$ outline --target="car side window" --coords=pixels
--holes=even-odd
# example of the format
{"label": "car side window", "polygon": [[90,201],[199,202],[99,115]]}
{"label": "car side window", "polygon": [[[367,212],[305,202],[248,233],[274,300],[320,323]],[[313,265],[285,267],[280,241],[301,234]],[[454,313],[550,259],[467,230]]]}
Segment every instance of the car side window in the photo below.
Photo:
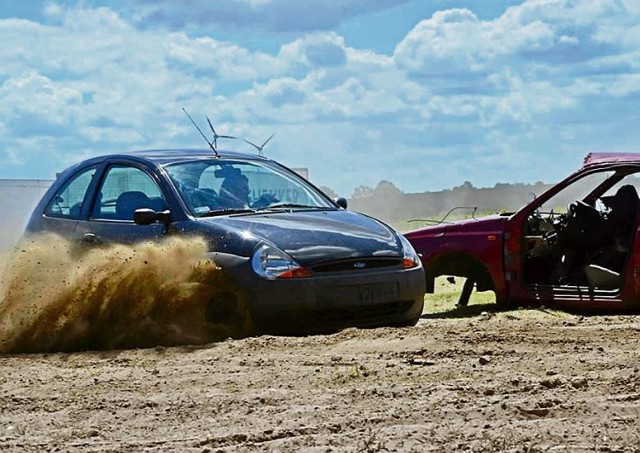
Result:
{"label": "car side window", "polygon": [[46,216],[73,219],[78,219],[81,213],[83,201],[87,190],[98,167],[92,167],[83,171],[68,181],[53,197],[47,206],[44,212]]}
{"label": "car side window", "polygon": [[162,211],[166,209],[166,203],[161,191],[155,181],[145,172],[135,167],[125,166],[112,166],[108,170],[97,196],[93,211],[92,218],[97,219],[132,221],[136,209],[147,208],[157,211]]}

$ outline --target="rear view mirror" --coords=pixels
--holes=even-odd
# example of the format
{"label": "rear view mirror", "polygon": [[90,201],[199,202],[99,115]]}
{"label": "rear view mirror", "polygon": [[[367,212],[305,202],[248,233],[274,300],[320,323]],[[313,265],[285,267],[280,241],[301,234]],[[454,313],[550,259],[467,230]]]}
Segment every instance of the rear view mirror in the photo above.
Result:
{"label": "rear view mirror", "polygon": [[335,200],[336,204],[342,208],[345,209],[347,209],[347,201],[344,197],[340,197]]}

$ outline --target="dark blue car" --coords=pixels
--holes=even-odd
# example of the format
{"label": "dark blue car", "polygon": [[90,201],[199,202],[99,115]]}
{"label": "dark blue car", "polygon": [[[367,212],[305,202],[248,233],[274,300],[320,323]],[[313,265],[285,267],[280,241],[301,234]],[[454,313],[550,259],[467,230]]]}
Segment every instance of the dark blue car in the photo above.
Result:
{"label": "dark blue car", "polygon": [[[346,202],[336,203],[298,174],[274,161],[260,156],[225,152],[215,155],[208,151],[178,150],[158,150],[111,155],[89,159],[64,171],[40,201],[27,226],[27,233],[52,232],[84,244],[133,243],[177,234],[204,237],[209,245],[209,257],[227,272],[241,290],[250,311],[256,333],[302,334],[333,331],[348,327],[367,327],[415,324],[422,313],[425,288],[424,272],[416,252],[401,234],[378,220],[346,209]],[[210,302],[226,307],[224,315],[232,318],[237,296],[226,293],[224,301]]]}

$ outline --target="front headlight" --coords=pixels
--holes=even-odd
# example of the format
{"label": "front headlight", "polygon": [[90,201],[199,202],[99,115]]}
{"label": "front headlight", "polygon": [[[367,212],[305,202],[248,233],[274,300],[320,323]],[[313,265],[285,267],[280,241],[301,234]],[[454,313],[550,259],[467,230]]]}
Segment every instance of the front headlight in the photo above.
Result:
{"label": "front headlight", "polygon": [[418,255],[409,241],[402,234],[398,234],[403,248],[403,269],[409,269],[417,267],[421,264]]}
{"label": "front headlight", "polygon": [[261,277],[271,280],[286,278],[294,278],[309,277],[312,275],[310,271],[301,266],[290,256],[278,248],[265,244],[257,248],[253,255],[251,262],[253,270]]}

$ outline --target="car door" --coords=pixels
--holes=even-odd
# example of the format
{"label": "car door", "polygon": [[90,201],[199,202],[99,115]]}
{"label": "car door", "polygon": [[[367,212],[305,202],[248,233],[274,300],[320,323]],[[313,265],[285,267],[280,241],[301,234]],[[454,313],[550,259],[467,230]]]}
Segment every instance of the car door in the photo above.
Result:
{"label": "car door", "polygon": [[[571,206],[580,202],[596,220],[603,215],[593,207],[606,190],[614,191],[619,185],[627,183],[625,179],[620,180],[614,168],[601,168],[589,171],[578,172],[560,183],[514,215],[507,224],[505,231],[505,249],[504,254],[505,272],[510,300],[584,309],[616,308],[633,299],[635,291],[634,271],[637,258],[635,253],[629,252],[624,266],[615,270],[622,276],[616,286],[604,287],[589,281],[587,273],[592,263],[601,264],[598,259],[609,246],[600,245],[601,241],[597,240],[599,229],[582,226],[576,231],[575,244],[571,246],[560,246],[561,242],[574,238],[568,236],[568,225],[562,220],[563,216],[570,216]],[[595,242],[589,243],[579,236],[588,231],[586,238]],[[591,220],[589,226],[597,226]],[[603,219],[604,228],[609,228]],[[563,241],[558,240],[562,232]],[[607,271],[600,264],[599,269]]]}
{"label": "car door", "polygon": [[167,225],[158,222],[148,225],[140,225],[135,223],[133,218],[135,210],[141,208],[148,208],[159,212],[167,209],[166,197],[163,193],[157,180],[148,169],[132,164],[118,163],[107,166],[100,183],[95,192],[94,199],[88,217],[80,221],[76,230],[76,238],[86,244],[98,244],[116,242],[125,244],[148,240],[155,240],[164,236],[167,231]]}

